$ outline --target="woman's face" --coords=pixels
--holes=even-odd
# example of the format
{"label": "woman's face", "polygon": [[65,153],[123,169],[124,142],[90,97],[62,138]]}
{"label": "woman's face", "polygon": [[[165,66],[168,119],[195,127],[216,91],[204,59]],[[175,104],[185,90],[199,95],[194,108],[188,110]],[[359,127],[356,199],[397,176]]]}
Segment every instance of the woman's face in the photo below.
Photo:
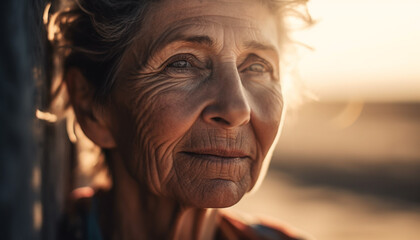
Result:
{"label": "woman's face", "polygon": [[226,207],[234,204],[253,187],[259,175],[262,164],[279,130],[283,104],[279,76],[279,35],[275,17],[270,12],[268,7],[257,1],[244,1],[168,0],[152,6],[136,39],[124,55],[120,73],[111,95],[109,127],[117,144],[116,151],[120,154],[129,172],[140,184],[144,184],[155,194],[176,199],[183,204],[198,207]]}

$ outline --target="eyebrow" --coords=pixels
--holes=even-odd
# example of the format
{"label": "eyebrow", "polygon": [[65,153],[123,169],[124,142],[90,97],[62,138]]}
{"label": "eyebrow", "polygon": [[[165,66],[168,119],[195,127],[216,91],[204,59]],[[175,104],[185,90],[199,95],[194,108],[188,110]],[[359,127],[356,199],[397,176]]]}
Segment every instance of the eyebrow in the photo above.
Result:
{"label": "eyebrow", "polygon": [[144,64],[148,61],[149,57],[153,55],[161,50],[167,46],[176,42],[184,42],[204,45],[210,48],[215,47],[216,43],[209,36],[205,35],[186,35],[181,33],[183,28],[190,28],[192,24],[191,23],[186,25],[182,25],[163,32],[162,34],[153,41],[148,49],[147,56],[143,62]]}
{"label": "eyebrow", "polygon": [[206,45],[209,47],[211,47],[215,45],[214,41],[208,36],[202,35],[198,36],[196,36],[188,37],[184,39],[177,39],[179,40],[192,43],[196,43]]}
{"label": "eyebrow", "polygon": [[189,43],[203,45],[209,48],[214,48],[216,44],[209,36],[205,35],[196,35],[190,36],[192,35],[178,34],[174,34],[171,32],[177,32],[175,31],[179,29],[174,29],[171,31],[169,31],[162,35],[153,43],[152,47],[149,48],[148,56],[145,60],[145,64],[146,63],[148,58],[153,55],[157,52],[161,51],[165,47],[174,43]]}
{"label": "eyebrow", "polygon": [[270,44],[265,44],[260,42],[254,41],[247,41],[246,43],[245,41],[244,47],[247,49],[255,49],[265,51],[269,51],[278,52],[278,49],[274,46]]}
{"label": "eyebrow", "polygon": [[[175,42],[183,42],[194,43],[198,44],[205,45],[210,48],[215,46],[216,45],[212,38],[206,35],[188,36],[182,35],[178,35],[173,38],[172,38],[167,42],[166,43],[159,46],[154,50],[159,50],[165,46],[161,46],[163,45],[168,45]],[[248,41],[243,44],[245,45],[243,45],[245,49],[255,49],[265,51],[270,51],[277,52],[278,50],[276,47],[270,44],[267,44],[251,40],[253,41]]]}

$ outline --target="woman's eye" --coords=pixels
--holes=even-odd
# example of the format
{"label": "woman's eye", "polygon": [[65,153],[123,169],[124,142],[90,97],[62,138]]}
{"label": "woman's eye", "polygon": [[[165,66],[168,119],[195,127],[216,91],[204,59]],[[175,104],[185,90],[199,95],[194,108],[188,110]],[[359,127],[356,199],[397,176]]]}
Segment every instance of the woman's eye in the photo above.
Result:
{"label": "woman's eye", "polygon": [[238,70],[239,68],[243,78],[247,78],[251,80],[260,82],[265,81],[275,80],[276,78],[274,76],[274,71],[271,63],[264,59],[254,54],[250,54],[243,62],[238,68]]}
{"label": "woman's eye", "polygon": [[203,67],[203,63],[193,55],[191,54],[179,54],[172,57],[165,62],[162,66],[164,66],[164,67],[161,72],[163,74],[169,75],[171,77],[178,77],[195,76],[201,73],[203,73],[204,68]]}
{"label": "woman's eye", "polygon": [[246,69],[249,71],[258,72],[260,73],[265,72],[267,71],[265,66],[261,64],[257,63],[251,65]]}
{"label": "woman's eye", "polygon": [[191,63],[187,62],[189,61],[183,60],[179,60],[174,62],[173,62],[168,65],[167,67],[176,68],[190,68],[192,67]]}

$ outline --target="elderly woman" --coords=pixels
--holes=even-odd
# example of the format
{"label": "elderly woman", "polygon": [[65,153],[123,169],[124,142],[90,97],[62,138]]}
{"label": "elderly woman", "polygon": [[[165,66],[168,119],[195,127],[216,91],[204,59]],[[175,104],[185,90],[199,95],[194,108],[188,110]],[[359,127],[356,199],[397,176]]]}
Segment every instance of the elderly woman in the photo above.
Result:
{"label": "elderly woman", "polygon": [[63,62],[63,77],[76,118],[86,136],[104,151],[112,178],[112,189],[94,196],[88,208],[76,212],[81,218],[80,229],[68,228],[60,238],[73,238],[69,235],[72,231],[80,239],[297,239],[276,226],[262,223],[250,225],[217,210],[234,205],[261,180],[269,163],[274,144],[280,132],[284,102],[279,68],[283,46],[287,39],[284,14],[303,2],[297,1],[211,0],[124,0],[118,1],[102,0],[98,1],[79,1],[69,8],[58,11],[51,20],[55,28],[51,38]]}

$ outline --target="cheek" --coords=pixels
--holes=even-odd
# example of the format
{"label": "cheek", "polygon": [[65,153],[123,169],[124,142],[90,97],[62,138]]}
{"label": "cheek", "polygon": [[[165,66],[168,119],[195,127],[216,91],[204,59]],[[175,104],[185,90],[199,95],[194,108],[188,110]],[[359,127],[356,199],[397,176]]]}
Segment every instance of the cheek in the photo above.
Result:
{"label": "cheek", "polygon": [[129,103],[133,112],[138,132],[142,132],[150,138],[157,138],[164,142],[169,141],[181,136],[191,125],[197,114],[197,107],[190,103],[198,101],[189,91],[191,87],[190,81],[183,79],[165,78],[150,78],[138,79],[134,84],[128,86],[134,89],[133,97]]}
{"label": "cheek", "polygon": [[283,103],[283,99],[281,91],[281,88],[279,84],[271,84],[273,85],[260,86],[252,88],[251,96],[251,103],[253,110],[253,115],[251,119],[254,130],[262,151],[265,155],[268,151],[273,143],[274,140],[277,135],[282,117]]}
{"label": "cheek", "polygon": [[173,168],[173,153],[174,147],[191,126],[199,113],[197,109],[197,104],[187,104],[195,102],[195,98],[188,102],[189,93],[181,84],[167,82],[160,84],[161,81],[149,81],[144,80],[141,84],[137,84],[133,86],[126,86],[124,90],[125,94],[117,96],[118,101],[115,105],[116,120],[112,126],[118,126],[114,132],[118,139],[117,143],[128,169],[137,180],[147,185],[152,192],[159,195],[167,195],[167,191],[161,189],[169,182],[174,181],[175,175]]}

